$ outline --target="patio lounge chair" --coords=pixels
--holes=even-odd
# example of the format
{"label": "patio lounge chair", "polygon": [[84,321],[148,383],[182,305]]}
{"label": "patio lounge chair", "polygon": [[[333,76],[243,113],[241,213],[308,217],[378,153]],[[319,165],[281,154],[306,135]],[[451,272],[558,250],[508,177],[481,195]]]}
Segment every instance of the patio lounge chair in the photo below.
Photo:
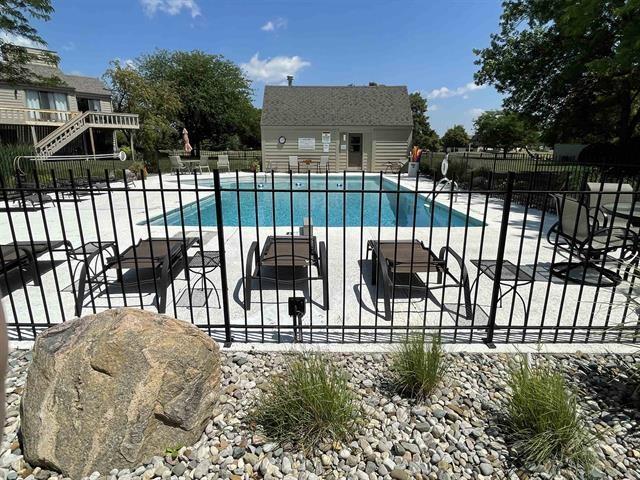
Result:
{"label": "patio lounge chair", "polygon": [[[134,246],[130,246],[123,252],[112,257],[107,258],[104,269],[91,275],[89,267],[93,259],[91,256],[86,260],[80,275],[75,306],[75,315],[80,317],[85,296],[85,289],[88,282],[92,289],[103,282],[107,270],[116,268],[119,281],[124,289],[125,286],[135,286],[150,283],[156,284],[156,302],[159,313],[164,313],[166,309],[167,290],[170,280],[169,275],[179,263],[187,261],[187,250],[198,242],[197,238],[187,237],[184,241],[181,239],[153,238],[141,240]],[[134,281],[123,283],[123,269],[137,270]],[[141,278],[143,273],[151,271],[151,278]],[[185,273],[188,282],[188,269],[185,269]],[[95,256],[101,253],[96,251]]]}
{"label": "patio lounge chair", "polygon": [[225,169],[229,172],[230,170],[230,166],[229,159],[228,155],[218,155],[217,166],[217,170]]}
{"label": "patio lounge chair", "polygon": [[177,175],[183,172],[188,172],[188,168],[182,162],[180,156],[176,155],[171,155],[169,157],[171,164],[171,171]]}
{"label": "patio lounge chair", "polygon": [[[449,287],[462,287],[465,312],[465,317],[470,320],[473,315],[468,273],[459,255],[451,247],[442,247],[438,256],[425,246],[423,242],[416,240],[383,240],[379,241],[369,240],[367,246],[367,258],[370,251],[373,253],[372,257],[373,261],[371,281],[373,285],[382,279],[382,291],[384,298],[384,316],[387,321],[392,320],[392,310],[391,303],[395,292],[400,289],[412,290],[411,292],[422,292]],[[418,273],[428,274],[437,273],[436,282],[430,282],[428,286],[418,275]],[[457,263],[460,273],[460,279],[454,275],[448,263],[450,258]],[[447,277],[452,279],[453,283],[446,284]]]}
{"label": "patio lounge chair", "polygon": [[318,167],[319,172],[325,172],[329,170],[329,157],[328,155],[324,155],[320,157],[320,161]]}
{"label": "patio lounge chair", "polygon": [[288,158],[288,162],[289,170],[297,172],[299,171],[299,165],[298,156],[289,156]]}
{"label": "patio lounge chair", "polygon": [[31,273],[35,286],[41,285],[36,264],[37,257],[47,252],[54,251],[72,249],[71,243],[67,241],[36,241],[32,242],[28,241],[19,241],[14,243],[0,245],[0,272],[5,274],[9,271],[15,268],[28,269]]}
{"label": "patio lounge chair", "polygon": [[[615,272],[596,263],[603,263],[602,257],[616,250],[621,250],[621,256],[631,253],[633,255],[637,250],[637,235],[626,228],[612,226],[606,227],[600,227],[597,218],[590,215],[588,206],[575,199],[561,195],[553,195],[555,200],[559,219],[551,228],[547,237],[552,245],[565,251],[569,254],[569,261],[552,263],[550,270],[553,275],[571,282],[592,286],[615,286],[621,282],[621,277]],[[578,260],[573,262],[572,257]]]}
{"label": "patio lounge chair", "polygon": [[[244,298],[244,306],[246,310],[250,310],[251,302],[252,284],[253,280],[263,281],[267,280],[276,281],[278,285],[302,285],[313,280],[322,280],[323,286],[323,308],[328,311],[329,305],[327,267],[327,256],[325,242],[317,242],[316,236],[268,236],[260,254],[258,254],[258,242],[253,242],[249,249],[247,257]],[[297,276],[297,270],[306,270],[305,276]],[[291,278],[284,277],[284,269],[291,273]],[[317,275],[313,277],[311,269],[315,267],[317,271]]]}
{"label": "patio lounge chair", "polygon": [[199,164],[195,165],[195,169],[197,169],[202,174],[205,170],[210,173],[211,172],[209,164],[209,158],[206,156],[201,156]]}

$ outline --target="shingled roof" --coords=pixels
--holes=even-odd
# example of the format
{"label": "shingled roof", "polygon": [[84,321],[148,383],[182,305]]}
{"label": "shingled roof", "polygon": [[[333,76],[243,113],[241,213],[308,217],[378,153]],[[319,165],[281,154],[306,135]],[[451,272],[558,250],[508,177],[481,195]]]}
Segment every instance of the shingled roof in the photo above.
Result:
{"label": "shingled roof", "polygon": [[59,68],[52,66],[36,64],[30,64],[26,67],[36,75],[44,78],[57,77],[62,81],[61,87],[68,87],[76,91],[77,93],[104,96],[110,96],[111,94],[102,81],[98,78],[73,75],[68,75],[62,72]]}
{"label": "shingled roof", "polygon": [[409,97],[406,86],[265,86],[261,123],[265,126],[413,126]]}

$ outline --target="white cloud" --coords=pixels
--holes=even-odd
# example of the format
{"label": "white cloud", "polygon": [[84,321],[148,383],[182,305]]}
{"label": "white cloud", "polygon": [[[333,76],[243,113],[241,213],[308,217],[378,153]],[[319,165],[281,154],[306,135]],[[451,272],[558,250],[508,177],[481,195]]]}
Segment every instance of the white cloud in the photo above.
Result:
{"label": "white cloud", "polygon": [[281,28],[286,28],[287,24],[287,20],[281,17],[279,17],[273,20],[270,20],[261,27],[261,30],[268,32],[271,32]]}
{"label": "white cloud", "polygon": [[439,110],[439,105],[433,104],[428,106],[428,111],[435,111]]}
{"label": "white cloud", "polygon": [[467,112],[466,113],[471,116],[472,119],[475,119],[485,112],[485,110],[481,108],[474,108],[467,110]]}
{"label": "white cloud", "polygon": [[45,46],[23,36],[6,32],[0,32],[0,40],[5,43],[13,44],[18,46],[34,48],[44,48]]}
{"label": "white cloud", "polygon": [[136,61],[130,58],[124,59],[123,59],[119,57],[116,57],[112,60],[119,62],[120,64],[123,68],[127,68],[136,69],[137,67]]}
{"label": "white cloud", "polygon": [[264,59],[259,59],[259,53],[256,53],[249,62],[241,64],[241,68],[244,70],[248,77],[254,80],[269,83],[280,83],[285,81],[287,75],[294,75],[300,70],[312,64],[298,56],[286,57],[288,56],[277,56],[272,58]]}
{"label": "white cloud", "polygon": [[195,0],[139,0],[146,14],[152,16],[158,11],[166,13],[173,16],[179,14],[183,10],[189,11],[193,19],[201,14],[201,9]]}
{"label": "white cloud", "polygon": [[450,89],[447,87],[443,87],[433,90],[427,94],[427,98],[431,99],[438,98],[447,98],[457,96],[463,96],[463,98],[468,98],[468,92],[469,92],[486,88],[486,85],[477,85],[472,82],[470,82],[465,85],[454,89]]}
{"label": "white cloud", "polygon": [[68,41],[70,42],[67,42],[63,45],[62,45],[61,49],[65,51],[71,51],[75,50],[76,46],[74,42],[72,41]]}

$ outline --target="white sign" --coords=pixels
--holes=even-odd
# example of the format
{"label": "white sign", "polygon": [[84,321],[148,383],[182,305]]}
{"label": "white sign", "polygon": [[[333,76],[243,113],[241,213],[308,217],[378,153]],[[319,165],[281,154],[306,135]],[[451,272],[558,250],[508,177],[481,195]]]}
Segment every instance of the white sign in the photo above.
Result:
{"label": "white sign", "polygon": [[323,144],[327,144],[331,143],[331,133],[329,132],[323,132],[322,135],[322,142]]}
{"label": "white sign", "polygon": [[340,146],[340,150],[342,151],[346,151],[347,148],[346,144],[341,144]]}
{"label": "white sign", "polygon": [[323,143],[323,153],[328,153],[329,151],[330,144],[328,143]]}
{"label": "white sign", "polygon": [[299,139],[298,137],[298,149],[301,150],[315,150],[315,138],[304,138],[300,137]]}

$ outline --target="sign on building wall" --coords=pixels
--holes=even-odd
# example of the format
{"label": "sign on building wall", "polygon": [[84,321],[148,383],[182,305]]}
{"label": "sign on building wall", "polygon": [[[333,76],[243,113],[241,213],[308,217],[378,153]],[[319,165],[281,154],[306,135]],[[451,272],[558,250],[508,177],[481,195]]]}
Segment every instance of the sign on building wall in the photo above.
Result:
{"label": "sign on building wall", "polygon": [[301,150],[315,150],[315,138],[305,138],[301,137],[299,138],[298,139],[298,149]]}
{"label": "sign on building wall", "polygon": [[323,144],[327,144],[331,143],[331,133],[329,132],[323,132],[322,135],[322,142]]}

